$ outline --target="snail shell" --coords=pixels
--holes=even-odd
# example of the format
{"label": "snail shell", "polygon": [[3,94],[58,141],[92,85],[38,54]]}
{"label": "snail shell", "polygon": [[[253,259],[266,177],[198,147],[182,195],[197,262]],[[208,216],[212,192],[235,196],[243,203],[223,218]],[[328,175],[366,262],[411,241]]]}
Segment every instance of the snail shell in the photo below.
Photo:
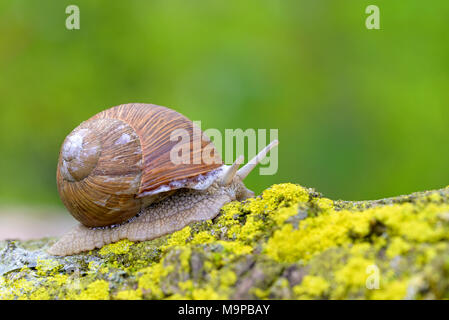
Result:
{"label": "snail shell", "polygon": [[[207,188],[219,174],[224,164],[208,138],[198,129],[194,130],[193,122],[176,111],[163,107],[150,104],[124,104],[103,111],[84,122],[69,134],[63,143],[60,153],[57,172],[57,186],[62,201],[70,213],[86,227],[103,227],[122,223],[136,216],[143,207],[161,200],[180,188],[201,189]],[[170,150],[180,143],[187,143],[190,151],[190,163],[174,164],[170,158]],[[175,129],[182,129],[189,133],[190,140],[185,142],[173,141],[169,138]],[[201,155],[206,146],[214,161],[195,163],[194,159],[202,159]],[[200,148],[193,148],[193,141],[201,141]]]}

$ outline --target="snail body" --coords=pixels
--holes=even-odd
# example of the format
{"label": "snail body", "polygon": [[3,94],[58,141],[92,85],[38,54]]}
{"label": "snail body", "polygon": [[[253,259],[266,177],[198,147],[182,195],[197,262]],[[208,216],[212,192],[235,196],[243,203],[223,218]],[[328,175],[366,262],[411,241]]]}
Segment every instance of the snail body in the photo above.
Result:
{"label": "snail body", "polygon": [[[255,194],[246,188],[242,181],[271,148],[277,144],[276,140],[259,153],[259,155],[238,171],[244,159],[241,155],[231,167],[224,165],[212,143],[201,131],[196,129],[189,119],[177,112],[168,108],[149,104],[124,104],[101,112],[81,124],[68,135],[61,148],[57,172],[57,186],[62,201],[68,210],[80,223],[66,234],[48,250],[50,254],[64,256],[90,250],[123,239],[134,241],[150,240],[181,229],[192,222],[211,219],[217,215],[224,204],[234,200],[243,200]],[[189,160],[182,163],[172,161],[172,149],[181,145],[189,150]],[[194,139],[178,142],[170,138],[174,130],[182,130]],[[203,161],[202,154],[207,150],[211,161]],[[192,141],[198,141],[198,146],[194,147]]]}

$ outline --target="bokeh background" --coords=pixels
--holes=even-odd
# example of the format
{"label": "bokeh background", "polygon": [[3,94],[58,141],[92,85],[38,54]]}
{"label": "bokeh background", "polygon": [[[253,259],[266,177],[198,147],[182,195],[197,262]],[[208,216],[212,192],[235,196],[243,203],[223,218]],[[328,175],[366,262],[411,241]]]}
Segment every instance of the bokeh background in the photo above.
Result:
{"label": "bokeh background", "polygon": [[[315,188],[329,197],[351,200],[380,198],[449,185],[449,1],[355,0],[326,1],[272,0],[192,0],[62,1],[0,0],[0,209],[0,238],[38,236],[42,233],[53,235],[66,221],[74,222],[62,206],[56,190],[55,173],[59,148],[66,135],[83,120],[108,107],[129,102],[146,102],[172,107],[192,119],[202,121],[203,128],[279,129],[279,171],[273,176],[249,175],[247,186],[258,192],[273,183],[292,182]],[[81,30],[67,30],[65,8],[71,4],[79,5],[81,13]],[[365,8],[371,4],[379,5],[382,30],[367,30]]]}

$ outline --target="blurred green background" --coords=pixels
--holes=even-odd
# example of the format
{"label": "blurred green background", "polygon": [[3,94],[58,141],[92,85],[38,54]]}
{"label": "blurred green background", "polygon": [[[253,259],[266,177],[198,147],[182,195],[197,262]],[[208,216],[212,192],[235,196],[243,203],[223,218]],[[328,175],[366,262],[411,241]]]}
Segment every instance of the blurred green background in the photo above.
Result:
{"label": "blurred green background", "polygon": [[[0,0],[0,204],[37,205],[61,205],[54,180],[59,148],[66,135],[83,120],[108,107],[129,102],[153,103],[174,108],[194,120],[202,120],[203,128],[256,128],[279,128],[279,171],[273,176],[250,175],[247,185],[258,192],[273,183],[292,182],[315,188],[330,198],[357,199],[372,199],[449,185],[449,22],[449,0],[427,2],[394,0],[353,1],[210,0],[94,1],[46,1]],[[65,29],[65,8],[72,3],[78,5],[81,13],[81,30]],[[371,3],[380,7],[381,30],[367,30],[365,9]]]}

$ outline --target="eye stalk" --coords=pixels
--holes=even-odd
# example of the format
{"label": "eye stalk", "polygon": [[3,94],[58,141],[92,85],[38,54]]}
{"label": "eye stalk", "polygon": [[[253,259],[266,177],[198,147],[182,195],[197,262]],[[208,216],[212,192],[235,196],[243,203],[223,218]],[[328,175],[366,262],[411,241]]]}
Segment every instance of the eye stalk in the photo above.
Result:
{"label": "eye stalk", "polygon": [[261,151],[243,167],[239,170],[240,165],[244,162],[244,156],[240,155],[232,165],[228,167],[227,171],[223,175],[220,182],[220,185],[225,186],[229,185],[232,181],[235,176],[238,176],[243,181],[249,174],[265,157],[269,151],[278,145],[278,140],[274,140],[267,146]]}
{"label": "eye stalk", "polygon": [[252,170],[265,158],[268,152],[279,144],[278,140],[274,140],[267,146],[261,151],[243,167],[239,170],[238,169],[237,175],[243,180],[247,177]]}

